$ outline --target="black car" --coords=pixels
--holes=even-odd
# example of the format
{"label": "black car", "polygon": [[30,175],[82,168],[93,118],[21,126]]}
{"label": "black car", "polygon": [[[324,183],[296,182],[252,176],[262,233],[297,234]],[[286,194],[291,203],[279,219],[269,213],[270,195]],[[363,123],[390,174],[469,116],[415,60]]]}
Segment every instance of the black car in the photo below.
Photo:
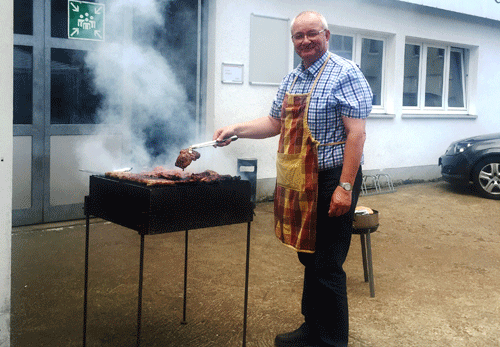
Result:
{"label": "black car", "polygon": [[441,167],[441,173],[444,180],[452,184],[460,185],[473,183],[478,193],[487,198],[500,200],[500,133],[496,133],[468,138],[454,142],[449,146],[444,155],[439,158],[439,164]]}

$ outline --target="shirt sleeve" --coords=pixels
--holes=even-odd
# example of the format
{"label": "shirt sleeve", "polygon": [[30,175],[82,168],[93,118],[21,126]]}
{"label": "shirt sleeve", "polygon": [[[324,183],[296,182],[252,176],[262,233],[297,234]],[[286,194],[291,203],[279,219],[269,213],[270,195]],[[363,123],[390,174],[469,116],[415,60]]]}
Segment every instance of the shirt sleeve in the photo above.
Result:
{"label": "shirt sleeve", "polygon": [[372,100],[373,96],[372,91],[366,79],[360,69],[354,66],[345,71],[347,72],[343,75],[339,84],[339,88],[334,91],[334,95],[338,102],[338,109],[341,115],[346,117],[364,119],[368,117],[372,109]]}
{"label": "shirt sleeve", "polygon": [[270,114],[270,116],[274,118],[279,119],[281,118],[281,111],[284,98],[287,91],[289,87],[291,82],[292,74],[290,74],[284,77],[272,103]]}

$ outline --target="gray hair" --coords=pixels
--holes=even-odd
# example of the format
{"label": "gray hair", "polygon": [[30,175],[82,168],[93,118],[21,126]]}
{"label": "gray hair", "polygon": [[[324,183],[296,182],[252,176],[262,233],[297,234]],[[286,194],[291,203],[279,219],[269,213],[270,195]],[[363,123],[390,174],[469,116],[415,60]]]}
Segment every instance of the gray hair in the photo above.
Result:
{"label": "gray hair", "polygon": [[322,23],[323,29],[328,29],[328,24],[324,16],[321,14],[315,11],[304,11],[300,13],[292,20],[290,28],[291,32],[292,31],[294,23],[295,23],[296,19],[304,15],[308,14],[312,14],[318,17],[318,18],[321,22]]}

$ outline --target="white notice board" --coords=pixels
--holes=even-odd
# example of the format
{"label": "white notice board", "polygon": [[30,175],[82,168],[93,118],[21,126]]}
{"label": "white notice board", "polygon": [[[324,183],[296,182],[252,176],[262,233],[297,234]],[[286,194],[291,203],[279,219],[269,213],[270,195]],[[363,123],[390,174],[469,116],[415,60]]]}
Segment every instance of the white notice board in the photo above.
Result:
{"label": "white notice board", "polygon": [[269,17],[251,14],[250,49],[249,76],[249,82],[252,84],[271,85],[279,85],[284,77],[288,72],[289,68],[288,60],[290,39],[289,19],[285,19]]}
{"label": "white notice board", "polygon": [[229,83],[242,84],[243,82],[243,64],[236,64],[222,63],[222,82],[225,83]]}

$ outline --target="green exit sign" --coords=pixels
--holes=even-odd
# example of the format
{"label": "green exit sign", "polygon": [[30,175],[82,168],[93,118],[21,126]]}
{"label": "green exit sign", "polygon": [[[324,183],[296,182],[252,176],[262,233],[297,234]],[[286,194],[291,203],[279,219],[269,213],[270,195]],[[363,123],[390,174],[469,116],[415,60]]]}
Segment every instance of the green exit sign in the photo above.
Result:
{"label": "green exit sign", "polygon": [[68,3],[68,38],[73,39],[104,41],[105,8],[104,4],[70,0]]}

